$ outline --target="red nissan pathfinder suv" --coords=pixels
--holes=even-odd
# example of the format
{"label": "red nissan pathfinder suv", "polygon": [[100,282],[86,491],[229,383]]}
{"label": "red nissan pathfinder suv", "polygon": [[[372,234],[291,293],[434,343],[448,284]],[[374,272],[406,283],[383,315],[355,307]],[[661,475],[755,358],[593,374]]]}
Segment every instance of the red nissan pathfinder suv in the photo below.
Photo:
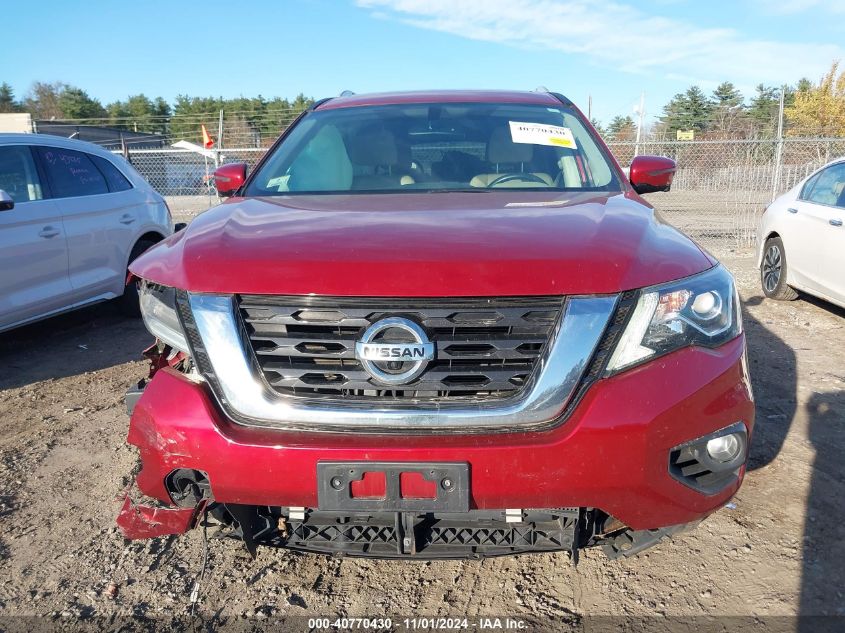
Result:
{"label": "red nissan pathfinder suv", "polygon": [[129,539],[181,533],[203,522],[219,523],[253,553],[261,543],[314,552],[377,557],[469,557],[560,550],[600,545],[610,557],[632,555],[723,507],[741,484],[754,417],[739,302],[733,278],[718,262],[658,216],[639,194],[669,189],[676,164],[662,157],[637,156],[627,177],[584,116],[569,100],[555,93],[458,91],[350,95],[318,102],[292,124],[250,174],[242,163],[223,165],[215,175],[219,191],[230,198],[143,255],[132,266],[146,325],[158,341],[149,351],[151,376],[126,395],[131,417],[128,441],[140,450],[141,467],[117,521]]}

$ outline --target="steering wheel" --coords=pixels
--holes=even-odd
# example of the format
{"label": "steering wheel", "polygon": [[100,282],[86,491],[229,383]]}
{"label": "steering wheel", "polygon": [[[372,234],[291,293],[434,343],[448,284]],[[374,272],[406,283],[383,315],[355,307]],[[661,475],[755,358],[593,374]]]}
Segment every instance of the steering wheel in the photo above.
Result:
{"label": "steering wheel", "polygon": [[485,186],[490,188],[503,183],[514,181],[533,182],[541,184],[546,187],[548,187],[548,183],[537,175],[530,173],[521,173],[517,174],[504,174],[496,178]]}

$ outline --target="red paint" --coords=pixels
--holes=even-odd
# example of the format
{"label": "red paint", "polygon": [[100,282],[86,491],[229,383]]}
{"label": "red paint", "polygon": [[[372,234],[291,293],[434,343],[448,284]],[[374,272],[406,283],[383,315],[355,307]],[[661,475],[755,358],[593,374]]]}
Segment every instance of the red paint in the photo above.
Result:
{"label": "red paint", "polygon": [[163,478],[175,468],[194,468],[208,473],[215,500],[226,503],[315,507],[317,502],[316,461],[322,460],[420,461],[466,461],[470,464],[471,507],[491,509],[595,506],[601,508],[637,530],[694,521],[721,507],[735,493],[739,483],[713,496],[705,496],[672,479],[668,473],[668,452],[673,446],[743,420],[751,430],[755,411],[741,365],[744,335],[716,350],[687,348],[593,385],[567,422],[549,431],[475,436],[424,436],[293,433],[248,428],[231,423],[219,410],[205,387],[168,368],[158,372],[137,404],[130,425],[129,442],[139,447],[143,466],[136,483],[144,494],[167,501]]}
{"label": "red paint", "polygon": [[[504,296],[609,293],[651,285],[697,273],[713,265],[695,244],[672,227],[661,223],[636,194],[561,193],[497,191],[486,193],[407,193],[368,195],[306,195],[251,199],[235,198],[198,216],[187,228],[154,247],[131,264],[131,270],[138,277],[198,292],[355,296]],[[523,205],[558,200],[560,207]]]}
{"label": "red paint", "polygon": [[183,533],[195,527],[197,520],[203,509],[202,504],[196,508],[162,508],[139,504],[134,504],[127,494],[116,522],[126,538],[133,539],[142,539]]}
{"label": "red paint", "polygon": [[402,498],[411,499],[436,499],[437,495],[437,482],[426,480],[421,472],[406,472],[400,474],[400,494]]}
{"label": "red paint", "polygon": [[640,155],[633,159],[630,169],[630,181],[634,187],[641,187],[646,186],[660,191],[669,189],[676,170],[676,163],[671,159],[659,156]]}
{"label": "red paint", "polygon": [[384,499],[386,495],[386,477],[384,472],[364,472],[360,480],[350,482],[350,496],[354,498]]}
{"label": "red paint", "polygon": [[325,110],[354,107],[420,103],[508,103],[545,105],[549,107],[561,107],[561,103],[554,95],[543,92],[498,91],[486,90],[450,90],[448,91],[423,91],[380,93],[374,93],[333,98],[320,105],[317,110]]}
{"label": "red paint", "polygon": [[[227,200],[137,259],[130,269],[138,277],[195,292],[384,297],[511,296],[604,294],[645,287],[699,273],[717,262],[681,233],[660,221],[652,207],[634,191],[615,159],[607,152],[622,188],[616,193],[501,190],[467,193],[428,193],[297,195]],[[226,418],[205,386],[166,366],[156,373],[133,411],[128,440],[139,448],[143,466],[136,483],[144,494],[169,503],[164,478],[177,467],[207,472],[215,502],[252,505],[316,507],[317,501],[316,465],[320,460],[390,462],[468,462],[470,471],[471,506],[477,509],[599,507],[636,530],[692,522],[723,506],[740,484],[706,497],[673,479],[667,470],[670,448],[743,420],[751,431],[755,412],[741,362],[745,342],[742,336],[716,350],[686,348],[592,385],[567,420],[551,430],[483,435],[391,435],[295,433],[244,427]],[[464,91],[399,93],[342,97],[321,104],[317,109],[425,102],[491,102],[561,106],[559,99],[546,93]],[[150,527],[160,519],[151,509],[125,507],[120,519],[128,536],[141,539],[157,529],[185,531],[196,521],[180,508],[161,519],[162,528]],[[670,185],[675,162],[657,157],[636,157],[629,181],[662,189]],[[244,165],[225,165],[214,174],[221,192],[233,192],[245,182]],[[352,487],[354,496],[384,496],[384,480],[369,476]],[[404,493],[430,497],[431,483],[404,477]],[[575,109],[585,127],[591,124]]]}
{"label": "red paint", "polygon": [[246,178],[247,167],[246,163],[230,163],[221,166],[214,171],[214,180],[216,189],[221,196],[226,196],[230,195],[236,191],[243,185]]}

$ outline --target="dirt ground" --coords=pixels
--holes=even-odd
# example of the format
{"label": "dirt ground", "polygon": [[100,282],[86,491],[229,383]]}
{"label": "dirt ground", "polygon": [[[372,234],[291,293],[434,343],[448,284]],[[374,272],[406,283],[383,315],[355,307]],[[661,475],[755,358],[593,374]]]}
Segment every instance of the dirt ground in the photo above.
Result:
{"label": "dirt ground", "polygon": [[[716,252],[738,278],[744,303],[751,369],[758,406],[757,427],[751,450],[751,469],[734,502],[688,533],[632,559],[612,563],[598,550],[585,551],[576,570],[564,553],[460,562],[372,561],[334,558],[263,549],[253,563],[233,540],[212,540],[199,611],[205,621],[256,622],[279,616],[500,616],[529,617],[561,624],[580,624],[592,615],[639,616],[746,615],[752,630],[769,616],[824,614],[845,616],[845,526],[843,460],[845,445],[845,311],[811,298],[781,304],[761,298],[751,250]],[[203,554],[199,530],[182,537],[129,543],[115,529],[118,500],[136,456],[125,443],[128,423],[122,394],[146,372],[138,354],[151,340],[140,321],[123,319],[115,307],[107,303],[0,336],[0,631],[4,616],[45,615],[44,622],[71,623],[83,618],[109,628],[127,615],[148,623],[185,615]]]}

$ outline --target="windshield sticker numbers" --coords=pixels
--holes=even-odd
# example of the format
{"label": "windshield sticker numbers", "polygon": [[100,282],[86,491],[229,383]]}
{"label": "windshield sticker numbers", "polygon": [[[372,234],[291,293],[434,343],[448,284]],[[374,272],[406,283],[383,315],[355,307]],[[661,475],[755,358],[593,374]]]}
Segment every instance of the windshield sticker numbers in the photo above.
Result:
{"label": "windshield sticker numbers", "polygon": [[509,121],[512,142],[519,143],[554,146],[577,150],[576,142],[570,128],[545,124]]}

